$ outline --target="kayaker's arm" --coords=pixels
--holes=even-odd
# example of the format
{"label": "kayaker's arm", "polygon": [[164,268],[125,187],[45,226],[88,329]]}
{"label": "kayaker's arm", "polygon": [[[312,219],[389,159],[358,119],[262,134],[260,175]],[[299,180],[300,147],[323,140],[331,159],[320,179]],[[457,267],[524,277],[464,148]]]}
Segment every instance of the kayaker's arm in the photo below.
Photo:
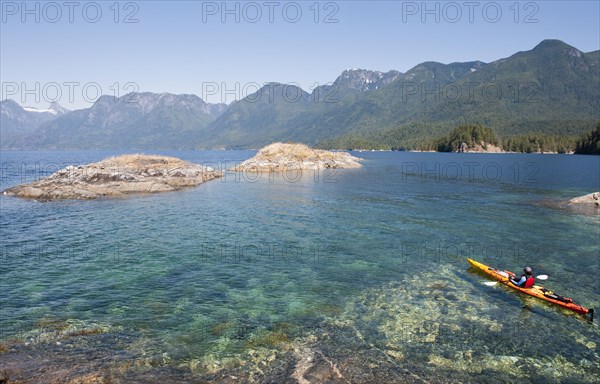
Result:
{"label": "kayaker's arm", "polygon": [[525,276],[521,276],[520,280],[518,282],[513,279],[514,278],[509,278],[509,281],[515,285],[520,287],[525,284],[526,280],[526,278]]}

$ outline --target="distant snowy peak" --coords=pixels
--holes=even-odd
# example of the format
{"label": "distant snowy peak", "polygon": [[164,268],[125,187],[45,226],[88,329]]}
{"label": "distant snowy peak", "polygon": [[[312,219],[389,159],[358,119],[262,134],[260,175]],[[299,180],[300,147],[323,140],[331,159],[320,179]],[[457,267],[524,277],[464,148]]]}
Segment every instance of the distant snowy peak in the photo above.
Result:
{"label": "distant snowy peak", "polygon": [[344,70],[341,75],[336,79],[335,83],[337,86],[360,91],[369,91],[377,89],[384,86],[397,79],[401,74],[400,72],[396,71],[383,72],[370,70],[358,69],[357,68]]}
{"label": "distant snowy peak", "polygon": [[22,107],[24,111],[36,113],[50,113],[57,116],[58,112],[50,109],[40,109],[33,107],[23,106],[25,107]]}
{"label": "distant snowy peak", "polygon": [[52,102],[48,108],[46,109],[39,109],[34,107],[26,106],[22,107],[23,110],[27,112],[38,113],[49,113],[55,116],[60,116],[70,112],[70,110],[66,109],[56,102]]}
{"label": "distant snowy peak", "polygon": [[43,123],[54,119],[58,117],[58,111],[49,109],[40,109],[32,107],[21,107],[16,101],[9,99],[0,101],[0,114],[2,117],[2,124],[0,124],[0,140],[4,134],[7,137],[29,133],[38,128]]}

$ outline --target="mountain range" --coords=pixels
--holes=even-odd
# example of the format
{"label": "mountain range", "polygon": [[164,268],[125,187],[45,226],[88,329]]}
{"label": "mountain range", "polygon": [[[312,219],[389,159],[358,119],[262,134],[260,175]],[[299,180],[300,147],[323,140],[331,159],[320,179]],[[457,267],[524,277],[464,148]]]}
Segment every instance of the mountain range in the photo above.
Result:
{"label": "mountain range", "polygon": [[0,102],[0,138],[3,148],[8,144],[25,136],[30,135],[39,127],[44,123],[55,119],[61,116],[68,114],[70,111],[54,102],[45,110],[29,107],[21,107],[17,102],[7,99]]}
{"label": "mountain range", "polygon": [[255,148],[277,141],[294,141],[314,145],[351,147],[355,142],[374,143],[384,137],[394,137],[396,142],[405,147],[416,147],[421,140],[447,134],[459,124],[481,124],[492,128],[502,137],[536,133],[554,135],[578,135],[592,128],[600,118],[600,51],[585,53],[559,40],[544,40],[534,48],[490,63],[478,61],[446,64],[435,62],[422,63],[404,73],[397,71],[383,72],[359,69],[346,70],[331,84],[318,87],[309,93],[292,84],[267,83],[256,92],[228,105],[206,103],[199,96],[147,93],[132,93],[119,98],[103,95],[89,108],[67,112],[56,103],[44,111],[21,107],[12,100],[1,101],[0,146],[4,149],[168,149]]}

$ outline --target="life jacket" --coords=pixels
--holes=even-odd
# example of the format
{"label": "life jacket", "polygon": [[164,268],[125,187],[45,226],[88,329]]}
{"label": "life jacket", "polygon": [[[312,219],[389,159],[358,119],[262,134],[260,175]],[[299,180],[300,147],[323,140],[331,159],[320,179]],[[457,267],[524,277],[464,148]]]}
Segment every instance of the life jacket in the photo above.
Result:
{"label": "life jacket", "polygon": [[533,287],[535,282],[535,278],[532,276],[527,277],[525,274],[526,280],[523,286],[525,288],[529,288]]}

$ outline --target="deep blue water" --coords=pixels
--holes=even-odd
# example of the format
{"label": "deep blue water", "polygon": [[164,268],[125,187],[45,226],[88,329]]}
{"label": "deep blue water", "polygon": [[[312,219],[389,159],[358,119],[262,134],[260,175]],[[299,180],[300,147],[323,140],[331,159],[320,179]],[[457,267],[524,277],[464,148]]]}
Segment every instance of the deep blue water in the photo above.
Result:
{"label": "deep blue water", "polygon": [[[288,326],[290,340],[328,318],[349,317],[356,299],[390,285],[429,280],[438,275],[453,284],[448,289],[467,289],[472,301],[489,304],[488,317],[501,324],[509,324],[525,303],[532,306],[522,327],[534,333],[540,323],[558,333],[563,330],[592,344],[553,344],[552,334],[538,333],[537,343],[555,345],[541,356],[564,355],[576,365],[597,358],[600,334],[595,326],[542,303],[536,303],[500,288],[483,286],[484,277],[469,271],[466,256],[517,272],[526,264],[551,277],[546,284],[589,307],[600,307],[600,221],[597,214],[582,214],[561,206],[558,202],[600,190],[600,158],[596,156],[502,154],[457,154],[386,152],[364,152],[355,154],[365,159],[363,169],[279,175],[231,174],[195,188],[171,193],[89,201],[38,202],[0,195],[0,236],[1,240],[0,289],[2,339],[30,336],[49,323],[85,324],[141,332],[154,343],[155,353],[166,353],[175,361],[185,361],[211,353],[238,354],[258,332]],[[1,189],[42,178],[67,165],[93,163],[118,152],[1,152]],[[253,151],[161,151],[165,154],[225,169],[254,155]],[[446,321],[464,325],[469,304],[461,300],[448,309]],[[407,296],[406,301],[426,308],[431,296]],[[459,348],[450,344],[439,348]]]}

